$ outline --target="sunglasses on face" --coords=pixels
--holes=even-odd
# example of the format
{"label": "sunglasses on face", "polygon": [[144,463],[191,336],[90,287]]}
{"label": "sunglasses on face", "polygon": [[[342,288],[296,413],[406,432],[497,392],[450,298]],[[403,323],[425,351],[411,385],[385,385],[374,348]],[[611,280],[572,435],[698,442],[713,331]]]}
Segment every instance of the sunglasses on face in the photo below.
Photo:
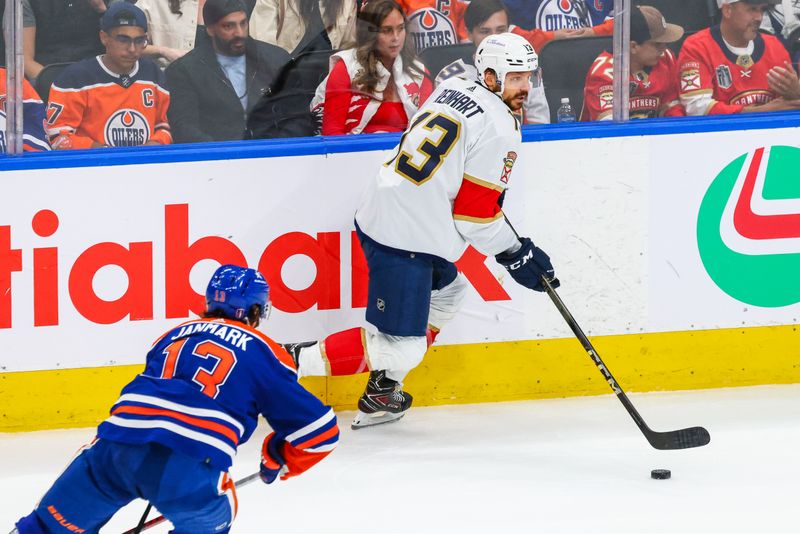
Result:
{"label": "sunglasses on face", "polygon": [[126,35],[118,34],[113,37],[115,41],[127,47],[129,47],[132,43],[136,47],[144,47],[147,43],[147,36],[142,36],[133,38]]}

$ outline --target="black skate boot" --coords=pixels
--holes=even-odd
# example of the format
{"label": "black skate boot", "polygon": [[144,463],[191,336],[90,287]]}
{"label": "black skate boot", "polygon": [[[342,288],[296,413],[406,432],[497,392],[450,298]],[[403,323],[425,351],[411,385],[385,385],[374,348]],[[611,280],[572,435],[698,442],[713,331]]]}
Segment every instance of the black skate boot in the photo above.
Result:
{"label": "black skate boot", "polygon": [[372,371],[365,391],[359,400],[358,405],[359,410],[350,427],[355,430],[360,428],[399,420],[411,406],[413,400],[411,395],[401,390],[399,383],[386,377],[385,371]]}
{"label": "black skate boot", "polygon": [[289,353],[293,360],[297,369],[299,370],[300,364],[300,354],[302,349],[317,344],[317,341],[308,341],[310,342],[285,343],[280,345]]}

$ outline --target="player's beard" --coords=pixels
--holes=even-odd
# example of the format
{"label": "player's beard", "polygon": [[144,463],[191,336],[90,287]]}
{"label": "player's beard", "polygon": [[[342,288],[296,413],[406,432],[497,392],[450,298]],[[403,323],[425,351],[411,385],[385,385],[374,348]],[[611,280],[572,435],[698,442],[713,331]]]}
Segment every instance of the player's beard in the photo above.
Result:
{"label": "player's beard", "polygon": [[[520,90],[515,93],[511,96],[503,99],[507,105],[513,112],[517,112],[521,110],[528,95],[528,91],[524,90]],[[518,97],[522,97],[521,99]]]}

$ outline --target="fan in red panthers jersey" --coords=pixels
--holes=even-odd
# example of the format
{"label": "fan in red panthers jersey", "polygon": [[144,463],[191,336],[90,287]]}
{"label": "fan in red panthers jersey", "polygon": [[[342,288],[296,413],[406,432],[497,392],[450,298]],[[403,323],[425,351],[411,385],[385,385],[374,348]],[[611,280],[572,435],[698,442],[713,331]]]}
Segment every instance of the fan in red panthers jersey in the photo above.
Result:
{"label": "fan in red panthers jersey", "polygon": [[[685,112],[678,99],[677,66],[674,55],[667,48],[667,44],[679,40],[684,32],[682,27],[667,23],[660,11],[650,6],[636,6],[631,10],[630,79],[629,109],[631,118],[651,118],[663,116],[684,116]],[[604,51],[596,59],[587,75],[584,90],[584,102],[580,120],[586,121],[607,120],[612,119],[613,103],[613,55]]]}
{"label": "fan in red panthers jersey", "polygon": [[685,41],[679,59],[680,97],[688,115],[725,114],[747,112],[800,109],[800,82],[786,50],[775,36],[759,34],[765,10],[771,5],[779,4],[781,0],[717,0],[721,13],[721,25],[695,33]]}

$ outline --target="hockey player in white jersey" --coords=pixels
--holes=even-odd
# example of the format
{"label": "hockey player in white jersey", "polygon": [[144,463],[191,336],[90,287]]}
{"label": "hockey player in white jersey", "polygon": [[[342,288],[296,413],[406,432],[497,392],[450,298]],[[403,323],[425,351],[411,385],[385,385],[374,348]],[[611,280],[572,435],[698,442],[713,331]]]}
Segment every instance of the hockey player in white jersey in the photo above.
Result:
{"label": "hockey player in white jersey", "polygon": [[378,331],[355,328],[331,335],[322,341],[284,345],[298,363],[299,375],[346,375],[370,371],[368,383],[352,426],[358,428],[400,419],[411,405],[413,397],[402,389],[403,378],[419,363],[441,327],[457,313],[467,284],[453,264],[470,244],[485,255],[494,255],[518,284],[542,292],[542,275],[558,286],[549,257],[528,238],[519,238],[500,208],[521,143],[520,127],[516,116],[531,89],[530,78],[538,67],[538,57],[525,38],[506,33],[485,38],[478,48],[475,61],[479,79],[453,78],[442,83],[415,115],[391,158],[385,162],[368,188],[355,215],[356,229],[370,269],[366,318]]}
{"label": "hockey player in white jersey", "polygon": [[[483,40],[490,35],[494,34],[505,33],[509,31],[508,13],[502,0],[472,0],[464,13],[464,21],[469,37],[476,48],[469,53],[468,57],[463,57],[454,61],[442,68],[436,76],[435,81],[436,86],[448,79],[455,76],[469,80],[477,79],[477,70],[474,64],[474,55]],[[521,111],[522,124],[545,124],[550,123],[550,111],[541,77],[541,69],[536,68],[531,79],[531,88]]]}

